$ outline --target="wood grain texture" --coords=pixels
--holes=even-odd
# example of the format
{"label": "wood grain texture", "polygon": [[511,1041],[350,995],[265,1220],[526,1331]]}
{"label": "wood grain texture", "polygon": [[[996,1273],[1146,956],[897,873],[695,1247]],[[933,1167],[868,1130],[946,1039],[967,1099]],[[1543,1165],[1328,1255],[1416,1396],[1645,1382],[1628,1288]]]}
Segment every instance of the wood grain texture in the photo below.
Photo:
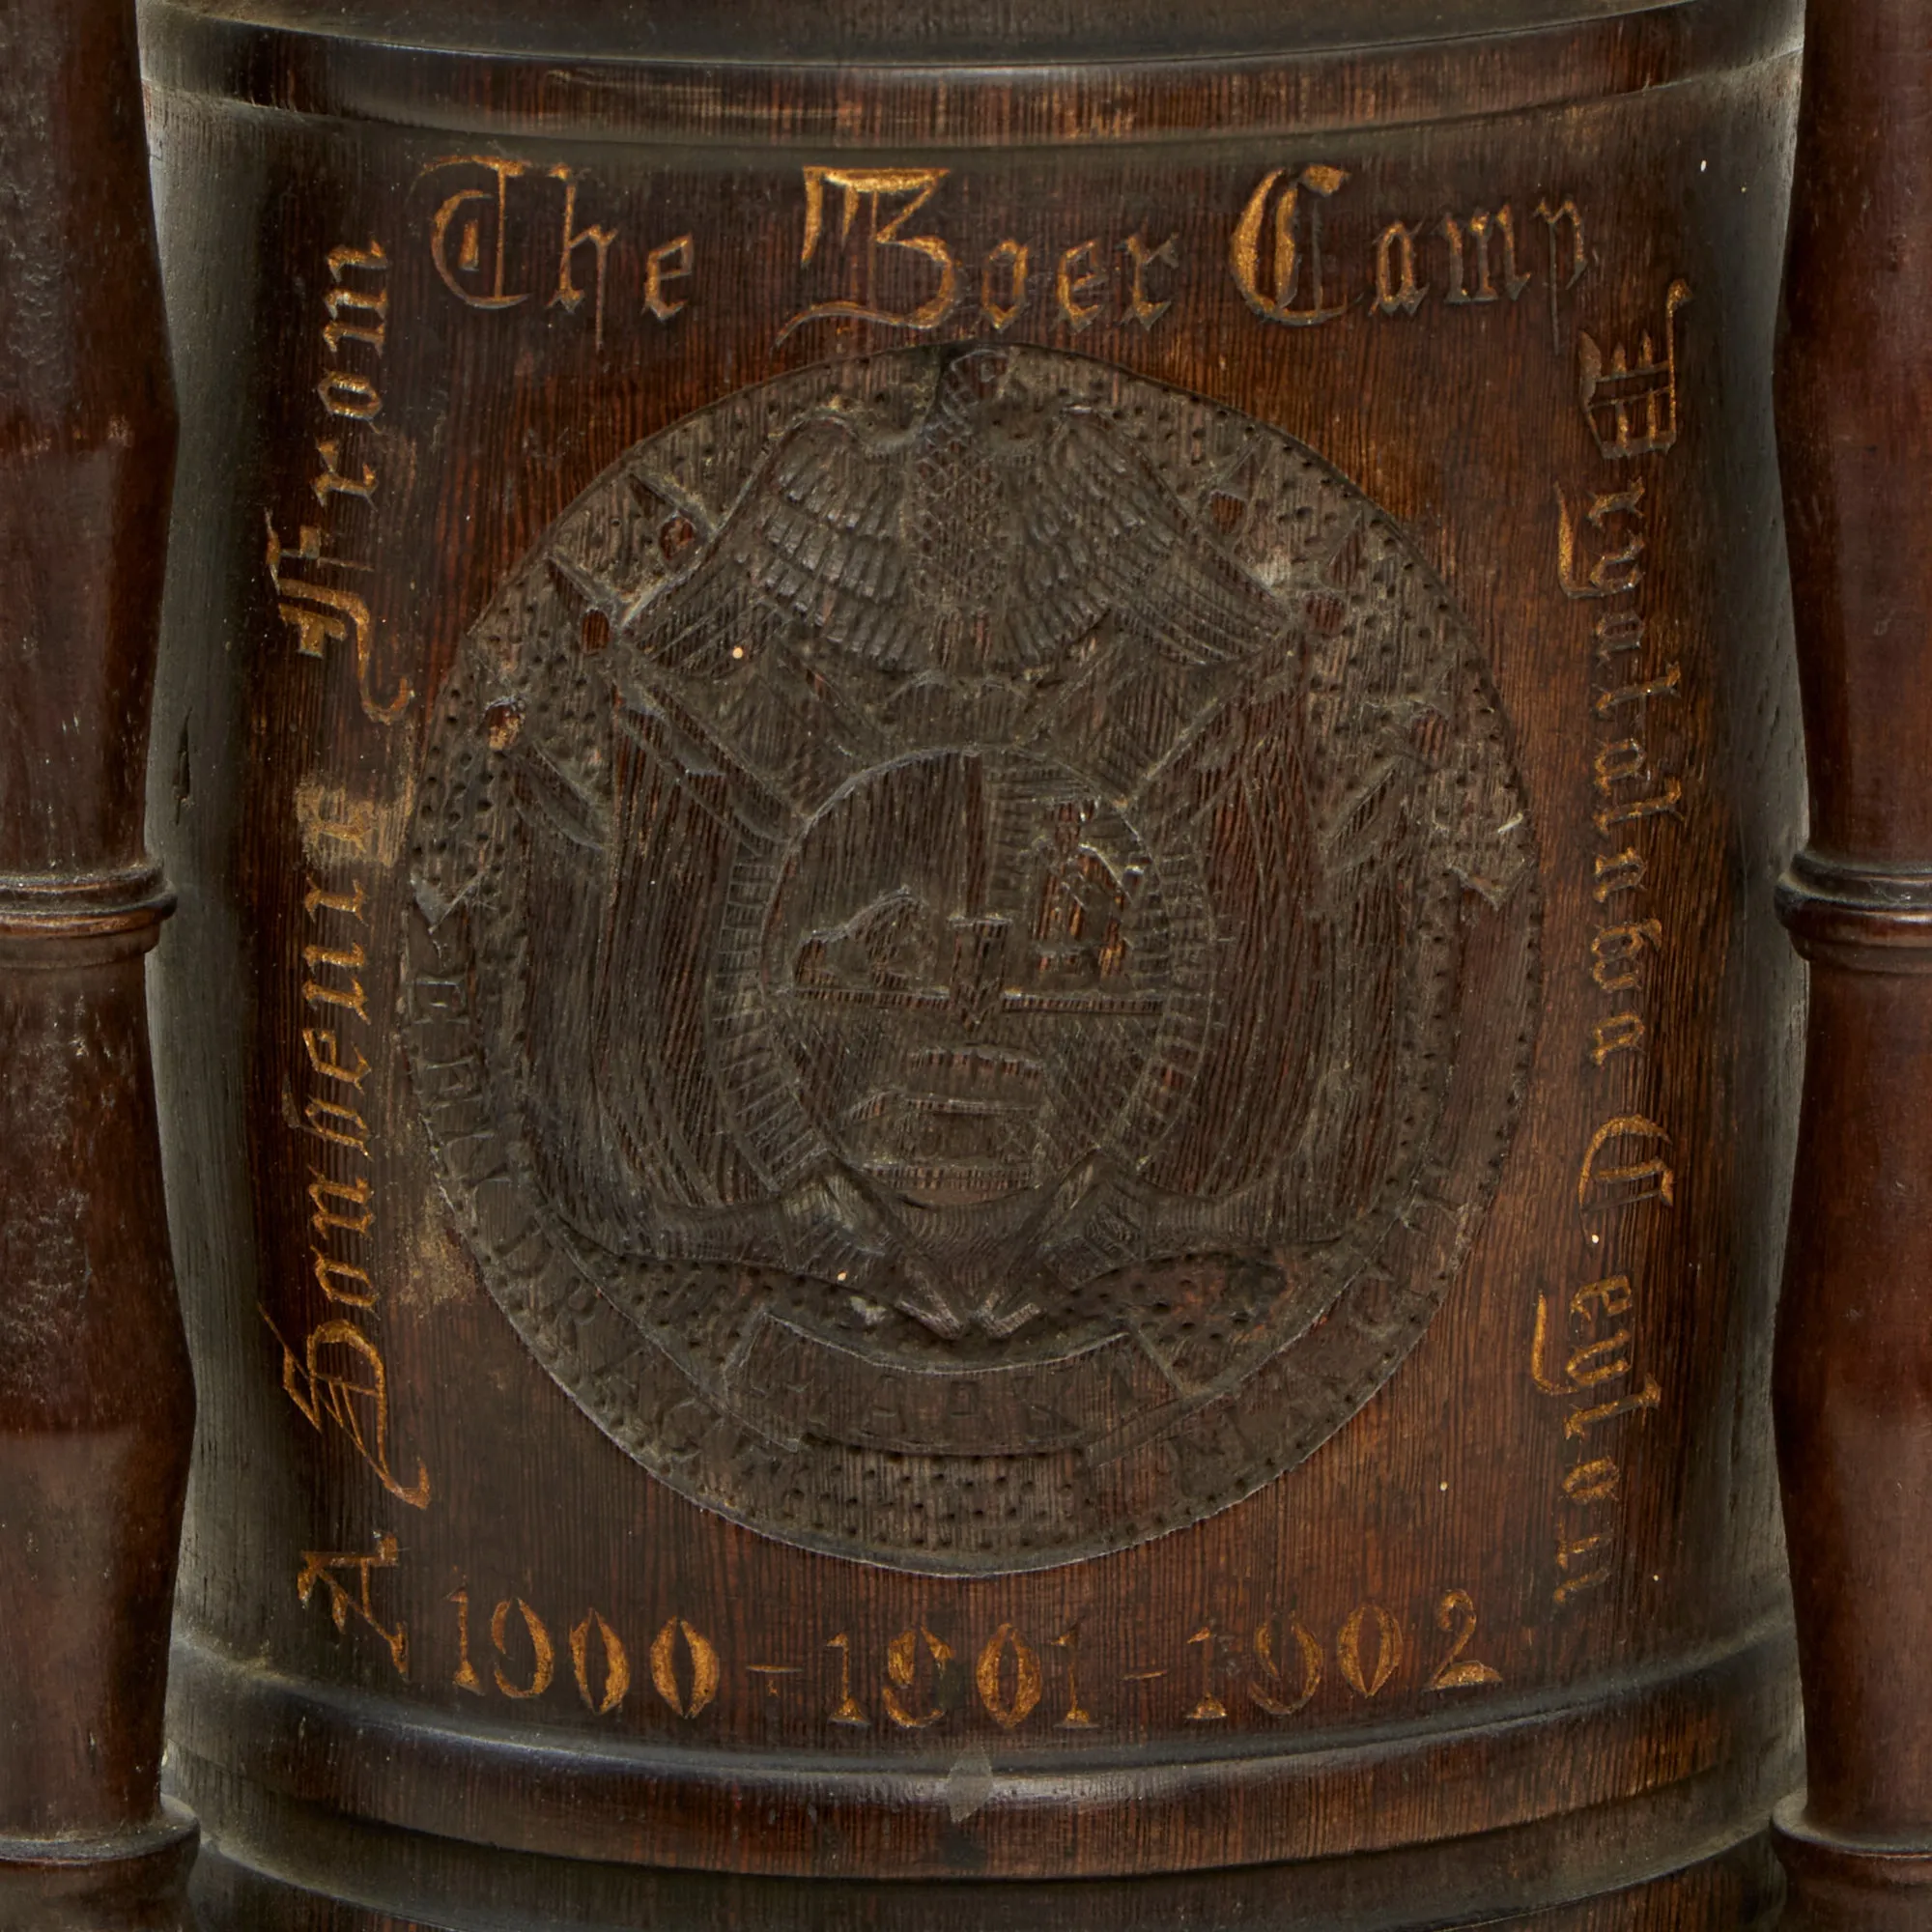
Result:
{"label": "wood grain texture", "polygon": [[895,68],[894,10],[854,10],[853,65],[811,67],[783,30],[622,58],[637,14],[580,10],[546,61],[492,15],[407,48],[337,17],[153,6],[145,24],[185,439],[151,808],[185,902],[155,1007],[198,1365],[212,1395],[189,1527],[172,1721],[178,1777],[210,1825],[210,1923],[496,1925],[545,1906],[573,1923],[972,1923],[997,1896],[1018,1922],[1411,1925],[1565,1911],[1585,1924],[1730,1925],[1767,1909],[1761,1828],[1791,1776],[1795,1715],[1767,1405],[1772,1280],[1786,1208],[1798,973],[1769,903],[1802,804],[1768,386],[1796,78],[1791,10],[1699,4],[1563,17],[1499,6],[1453,37],[1255,30],[1236,9],[1122,65],[1091,41],[995,68],[960,14],[951,61]]}
{"label": "wood grain texture", "polygon": [[1315,0],[1227,0],[1182,35],[1169,11],[1152,0],[1127,0],[1102,16],[1074,0],[941,0],[911,10],[870,0],[837,0],[807,12],[773,13],[753,0],[733,0],[700,11],[667,7],[657,0],[601,0],[536,33],[527,15],[504,0],[480,0],[458,16],[432,5],[381,6],[371,0],[321,10],[270,1],[239,7],[189,0],[181,12],[360,43],[380,43],[497,54],[770,64],[947,66],[1032,65],[1242,53],[1290,54],[1516,34],[1657,13],[1683,13],[1675,0],[1396,0],[1373,10],[1323,7]]}
{"label": "wood grain texture", "polygon": [[1782,1813],[1780,1849],[1795,1880],[1795,1922],[1824,1929],[1918,1925],[1932,1907],[1932,1678],[1898,1643],[1923,1621],[1926,1577],[1913,1550],[1927,1486],[1932,1358],[1925,1346],[1928,1153],[1917,1098],[1932,1030],[1932,806],[1919,777],[1932,712],[1924,672],[1932,586],[1914,521],[1932,453],[1922,346],[1932,264],[1916,217],[1932,174],[1932,63],[1914,9],[1863,3],[1811,9],[1800,177],[1829,185],[1836,214],[1811,194],[1794,204],[1778,374],[1779,429],[1798,614],[1811,792],[1811,836],[1783,889],[1784,915],[1813,972],[1797,1197],[1777,1345],[1778,1437],[1806,1704],[1808,1792]]}
{"label": "wood grain texture", "polygon": [[168,1634],[192,1419],[192,1385],[168,1253],[142,973],[167,901],[142,845],[144,760],[175,437],[130,6],[10,9],[0,19],[0,1920],[148,1932],[179,1926],[193,1827],[158,1796]]}
{"label": "wood grain texture", "polygon": [[1495,115],[1556,108],[1576,99],[1646,90],[1795,52],[1797,16],[1791,6],[1683,0],[1661,6],[1477,5],[1446,35],[1440,6],[1307,9],[1228,5],[1179,27],[1170,10],[1151,6],[1099,22],[1080,9],[993,8],[972,0],[955,10],[905,9],[870,1],[771,17],[753,4],[754,35],[727,9],[575,8],[542,59],[529,58],[526,19],[515,11],[409,17],[410,31],[341,9],[201,7],[148,0],[143,53],[153,79],[311,112],[513,136],[565,118],[581,137],[792,148],[802,143],[887,147],[896,152],[1064,143],[1193,144],[1203,131],[1288,135],[1463,117],[1475,101]]}

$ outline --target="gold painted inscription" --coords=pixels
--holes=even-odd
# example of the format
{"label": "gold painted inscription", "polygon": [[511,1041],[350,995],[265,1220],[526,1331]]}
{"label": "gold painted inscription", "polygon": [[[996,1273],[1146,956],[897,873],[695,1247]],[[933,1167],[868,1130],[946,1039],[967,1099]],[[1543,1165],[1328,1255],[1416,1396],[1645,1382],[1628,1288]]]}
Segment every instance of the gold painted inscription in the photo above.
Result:
{"label": "gold painted inscription", "polygon": [[[1230,236],[1229,266],[1248,308],[1268,322],[1301,329],[1330,325],[1357,309],[1385,321],[1409,321],[1432,305],[1457,310],[1511,309],[1534,287],[1539,270],[1526,260],[1513,203],[1375,224],[1351,234],[1350,171],[1330,163],[1273,169],[1262,179],[1245,203]],[[1530,220],[1543,226],[1552,338],[1560,351],[1562,302],[1589,271],[1590,260],[1583,216],[1573,198],[1538,201]],[[1647,404],[1659,370],[1647,337],[1634,362],[1621,352],[1599,363],[1590,404],[1604,413],[1608,435]],[[1367,255],[1359,274],[1353,265],[1364,247]],[[1674,412],[1674,363],[1670,364],[1670,393]]]}
{"label": "gold painted inscription", "polygon": [[639,306],[656,325],[668,325],[687,308],[696,263],[695,236],[690,231],[662,240],[641,240],[587,212],[600,193],[588,171],[560,160],[547,164],[482,154],[443,156],[424,172],[448,188],[429,218],[426,236],[431,266],[443,288],[468,309],[492,315],[520,310],[542,296],[541,311],[588,319],[593,353],[606,349],[614,287],[642,289]]}
{"label": "gold painted inscription", "polygon": [[409,1677],[409,1633],[404,1625],[385,1626],[378,1616],[372,1603],[373,1573],[398,1567],[397,1539],[385,1534],[378,1539],[374,1555],[350,1552],[303,1551],[297,1585],[298,1603],[306,1608],[320,1586],[337,1633],[347,1633],[352,1619],[375,1634],[385,1647],[399,1678]]}
{"label": "gold painted inscription", "polygon": [[[294,1017],[280,1076],[283,1119],[297,1142],[296,1184],[279,1208],[303,1256],[299,1273],[265,1284],[263,1318],[279,1356],[279,1384],[298,1418],[328,1444],[347,1450],[390,1500],[420,1511],[430,1506],[433,1481],[424,1461],[398,1448],[395,1391],[381,1330],[383,1297],[376,1261],[379,1152],[373,1096],[384,1090],[387,1037],[371,911],[381,867],[394,864],[393,813],[371,800],[348,799],[314,771],[296,779],[288,838],[298,857],[285,885],[289,902],[283,1001]],[[391,254],[379,238],[328,250],[314,330],[321,352],[314,389],[322,413],[299,469],[302,504],[293,540],[284,540],[274,510],[265,512],[267,571],[275,616],[296,644],[289,670],[304,682],[346,662],[354,688],[324,676],[322,704],[341,706],[351,729],[387,734],[412,707],[415,694],[407,678],[382,675],[384,637],[370,579],[383,512],[383,361],[392,349]],[[296,1594],[304,1607],[320,1594],[338,1632],[363,1626],[385,1644],[399,1676],[409,1674],[408,1630],[382,1621],[374,1600],[380,1573],[398,1567],[398,1539],[385,1532],[373,1538],[374,1554],[303,1550]]]}
{"label": "gold painted inscription", "polygon": [[[685,1725],[728,1707],[740,1683],[753,1711],[790,1711],[837,1729],[911,1736],[983,1723],[1009,1734],[1041,1727],[1083,1734],[1147,1719],[1146,1697],[1158,1696],[1180,1721],[1206,1725],[1291,1719],[1311,1709],[1326,1687],[1364,1704],[1400,1693],[1426,1697],[1500,1686],[1503,1674],[1482,1657],[1476,1604],[1467,1589],[1441,1591],[1411,1624],[1374,1600],[1357,1604],[1331,1624],[1326,1644],[1298,1612],[1272,1612],[1248,1629],[1204,1620],[1172,1645],[1167,1665],[1109,1667],[1089,1655],[1077,1625],[1043,1642],[1010,1619],[970,1639],[925,1616],[874,1643],[842,1629],[792,1660],[735,1662],[692,1619],[673,1614],[660,1624],[646,1648],[646,1683],[658,1707]],[[471,1601],[467,1587],[450,1593],[453,1688],[514,1704],[571,1697],[593,1717],[613,1718],[627,1710],[635,1687],[630,1643],[600,1610],[585,1610],[569,1629],[567,1676],[551,1621],[521,1597],[498,1600],[487,1622],[494,1658],[487,1679],[472,1654]],[[1111,1711],[1087,1684],[1116,1682],[1129,1708]]]}
{"label": "gold painted inscription", "polygon": [[[1626,1432],[1664,1403],[1662,1384],[1645,1365],[1646,1305],[1640,1264],[1656,1216],[1676,1210],[1682,1184],[1670,1131],[1658,1116],[1666,1087],[1656,1065],[1653,1010],[1673,937],[1652,907],[1659,868],[1684,822],[1688,802],[1670,721],[1686,699],[1685,667],[1656,650],[1660,625],[1645,561],[1659,527],[1660,478],[1654,468],[1633,477],[1625,465],[1666,458],[1682,435],[1680,317],[1692,296],[1681,278],[1666,289],[1661,326],[1641,331],[1634,354],[1620,345],[1605,354],[1591,331],[1577,333],[1577,402],[1599,459],[1621,469],[1581,490],[1556,485],[1555,582],[1588,625],[1590,823],[1597,844],[1583,887],[1598,915],[1577,964],[1604,1007],[1590,1017],[1582,1047],[1603,1109],[1577,1155],[1573,1205],[1590,1277],[1567,1293],[1540,1293],[1534,1309],[1529,1373],[1538,1391],[1562,1403],[1565,1466],[1555,1503],[1553,1603],[1562,1607],[1615,1582],[1622,1505],[1628,1497]],[[1568,203],[1577,242],[1572,279],[1582,276],[1581,220]]]}
{"label": "gold painted inscription", "polygon": [[377,239],[363,247],[340,246],[329,251],[321,337],[326,358],[315,390],[332,425],[314,443],[323,467],[310,487],[325,513],[324,523],[301,526],[293,549],[282,541],[271,514],[267,514],[266,562],[280,619],[293,633],[300,655],[326,659],[331,644],[348,644],[353,655],[358,695],[365,714],[378,724],[394,724],[410,707],[414,692],[405,679],[386,695],[379,695],[375,678],[376,625],[369,605],[353,582],[368,567],[341,550],[329,548],[327,513],[341,496],[371,501],[379,482],[374,469],[353,445],[344,469],[347,425],[369,425],[382,413],[381,362],[387,346],[390,257]]}
{"label": "gold painted inscription", "polygon": [[1094,234],[1056,245],[1009,234],[981,252],[946,235],[942,191],[952,173],[948,168],[861,168],[810,165],[803,170],[804,207],[800,267],[810,280],[838,288],[806,302],[778,331],[780,344],[810,323],[875,324],[928,335],[976,318],[999,336],[1030,310],[1077,338],[1101,322],[1130,322],[1147,332],[1168,315],[1183,264],[1178,230],[1158,239],[1143,228],[1119,242]]}

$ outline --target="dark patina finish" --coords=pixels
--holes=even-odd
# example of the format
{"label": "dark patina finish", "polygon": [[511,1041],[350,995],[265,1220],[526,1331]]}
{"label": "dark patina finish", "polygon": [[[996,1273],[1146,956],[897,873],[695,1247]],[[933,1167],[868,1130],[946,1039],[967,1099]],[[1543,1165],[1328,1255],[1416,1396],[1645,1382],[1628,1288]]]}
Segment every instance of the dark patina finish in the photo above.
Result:
{"label": "dark patina finish", "polygon": [[1799,974],[1770,906],[1802,803],[1770,408],[1772,331],[1798,71],[1791,6],[989,7],[327,9],[154,3],[143,23],[186,436],[152,807],[185,902],[156,999],[170,1160],[208,1409],[184,1578],[172,1725],[181,1789],[204,1816],[209,1925],[1349,1925],[1737,1926],[1776,1905],[1765,1819],[1795,1778],[1796,1698],[1767,1408],[1772,1289],[1787,1202]]}
{"label": "dark patina finish", "polygon": [[159,1797],[169,1626],[192,1424],[193,1390],[170,1262],[148,1040],[143,970],[169,900],[142,839],[144,765],[176,436],[130,3],[80,0],[0,13],[0,1924],[109,1932],[177,1932],[193,1825]]}
{"label": "dark patina finish", "polygon": [[1792,937],[1811,968],[1801,1164],[1777,1340],[1777,1429],[1806,1713],[1807,1790],[1779,1811],[1779,1851],[1794,1879],[1793,1925],[1810,1932],[1905,1932],[1932,1915],[1932,1675],[1902,1637],[1924,1625],[1927,1571],[1918,1541],[1931,1483],[1924,1180],[1931,1163],[1921,1097],[1932,1037],[1932,818],[1922,777],[1932,708],[1924,653],[1932,582],[1918,530],[1932,448],[1926,414],[1925,315],[1932,265],[1917,215],[1932,175],[1932,68],[1917,10],[1881,0],[1810,8],[1799,174],[1791,229],[1777,389],[1810,773],[1810,831],[1779,895]]}

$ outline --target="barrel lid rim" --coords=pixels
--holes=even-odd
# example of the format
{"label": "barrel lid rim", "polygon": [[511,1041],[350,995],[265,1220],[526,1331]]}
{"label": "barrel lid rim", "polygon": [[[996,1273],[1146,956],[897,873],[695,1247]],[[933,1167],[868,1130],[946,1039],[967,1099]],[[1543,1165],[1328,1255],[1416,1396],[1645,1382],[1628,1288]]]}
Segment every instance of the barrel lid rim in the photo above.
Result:
{"label": "barrel lid rim", "polygon": [[[1080,0],[938,0],[916,8],[881,8],[872,0],[817,0],[809,7],[744,0],[694,10],[662,0],[599,0],[562,10],[565,32],[546,43],[531,24],[558,25],[554,10],[538,16],[510,0],[475,0],[466,9],[437,8],[453,17],[448,28],[386,0],[141,0],[143,14],[406,54],[446,54],[731,71],[902,69],[1028,72],[1099,61],[1111,68],[1339,55],[1450,46],[1472,40],[1586,28],[1645,15],[1692,14],[1710,11],[1710,0],[1363,0],[1338,7],[1321,0],[1198,0],[1179,34],[1165,0],[1109,0],[1089,24],[1071,24]],[[774,25],[769,50],[745,52],[746,16],[768,11]],[[1015,14],[1039,16],[1028,28]]]}
{"label": "barrel lid rim", "polygon": [[[746,57],[741,34],[729,59],[673,58],[640,47],[622,55],[554,49],[535,58],[485,45],[422,45],[368,39],[286,21],[311,0],[139,0],[145,73],[164,128],[176,106],[199,100],[258,114],[381,124],[451,138],[638,145],[742,158],[744,153],[933,152],[1209,148],[1555,109],[1658,89],[1794,55],[1802,35],[1803,0],[1521,0],[1546,19],[1480,35],[1294,46],[1286,33],[1272,54],[1194,43],[1163,54],[1114,43],[1076,60],[986,63],[846,55],[839,61]],[[336,0],[338,24],[374,8],[381,0]],[[1263,0],[1208,0],[1208,4],[1256,8]],[[1167,0],[1109,0],[1148,10]],[[1472,12],[1504,0],[1456,0]],[[958,7],[990,7],[999,0],[952,0]],[[1444,0],[1404,0],[1413,11]],[[833,0],[847,10],[873,0]],[[749,10],[761,0],[723,0]],[[505,10],[513,0],[476,0]]]}

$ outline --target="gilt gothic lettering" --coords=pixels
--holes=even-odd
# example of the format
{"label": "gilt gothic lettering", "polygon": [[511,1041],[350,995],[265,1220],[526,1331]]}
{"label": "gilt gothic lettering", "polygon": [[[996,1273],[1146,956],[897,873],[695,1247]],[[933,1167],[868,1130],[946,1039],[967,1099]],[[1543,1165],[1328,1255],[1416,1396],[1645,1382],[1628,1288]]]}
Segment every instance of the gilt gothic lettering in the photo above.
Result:
{"label": "gilt gothic lettering", "polygon": [[[1475,639],[1393,526],[1305,448],[1230,412],[1067,354],[1005,349],[911,349],[818,369],[734,397],[635,449],[567,512],[478,625],[438,704],[416,819],[413,870],[412,1067],[449,1199],[484,1282],[538,1358],[617,1444],[682,1492],[785,1540],[923,1570],[1025,1569],[1125,1545],[1218,1511],[1302,1460],[1370,1398],[1421,1335],[1468,1246],[1508,1139],[1533,1011],[1535,892],[1526,808]],[[823,220],[877,185],[825,176]],[[1479,1004],[1493,1050],[1459,1051]]]}

